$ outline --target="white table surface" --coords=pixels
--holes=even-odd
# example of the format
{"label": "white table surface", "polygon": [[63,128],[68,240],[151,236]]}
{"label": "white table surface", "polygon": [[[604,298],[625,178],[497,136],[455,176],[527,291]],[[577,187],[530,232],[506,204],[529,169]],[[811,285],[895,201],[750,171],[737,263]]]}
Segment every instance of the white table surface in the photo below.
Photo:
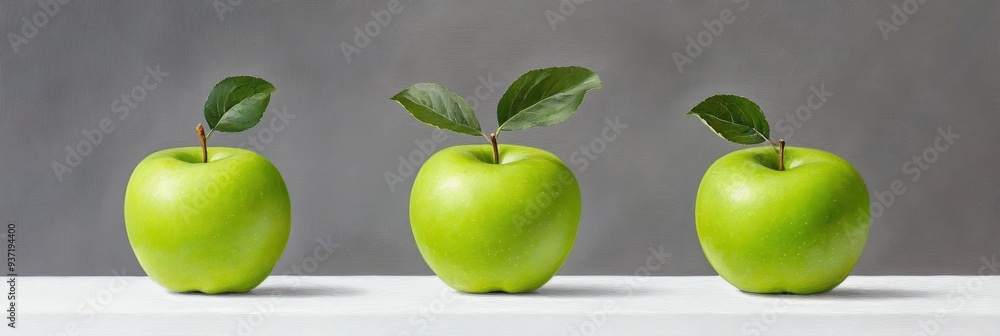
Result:
{"label": "white table surface", "polygon": [[1000,276],[909,276],[875,277],[853,276],[830,293],[809,296],[748,294],[735,289],[719,277],[664,277],[558,276],[537,292],[525,294],[464,294],[450,289],[433,276],[391,277],[387,276],[309,277],[274,276],[250,293],[221,295],[171,293],[144,277],[18,277],[17,328],[13,334],[5,325],[3,335],[313,335],[609,335],[775,335],[796,334],[829,335],[1000,335]]}

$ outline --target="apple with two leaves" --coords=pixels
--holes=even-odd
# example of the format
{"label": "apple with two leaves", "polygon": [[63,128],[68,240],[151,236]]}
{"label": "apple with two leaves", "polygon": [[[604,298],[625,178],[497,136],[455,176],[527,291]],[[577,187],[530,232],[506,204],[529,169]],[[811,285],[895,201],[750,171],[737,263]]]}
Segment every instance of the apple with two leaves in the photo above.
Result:
{"label": "apple with two leaves", "polygon": [[581,195],[576,179],[568,167],[556,156],[540,149],[496,143],[501,132],[555,124],[568,118],[576,111],[587,91],[601,88],[601,81],[592,71],[579,67],[555,67],[530,71],[514,81],[500,99],[497,110],[499,128],[488,136],[482,131],[473,111],[463,98],[439,85],[427,83],[416,84],[391,97],[417,119],[428,125],[464,134],[484,137],[490,144],[457,146],[444,149],[431,156],[420,169],[412,187],[409,210],[411,226],[418,249],[429,267],[451,288],[470,293],[499,292],[515,293],[532,291],[544,285],[558,270],[572,249],[581,217]]}

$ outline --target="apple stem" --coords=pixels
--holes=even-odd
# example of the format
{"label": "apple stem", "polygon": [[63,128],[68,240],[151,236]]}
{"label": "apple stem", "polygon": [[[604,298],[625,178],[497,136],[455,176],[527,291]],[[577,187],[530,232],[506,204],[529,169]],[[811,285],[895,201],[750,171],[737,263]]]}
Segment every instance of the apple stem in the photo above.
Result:
{"label": "apple stem", "polygon": [[207,139],[205,134],[204,129],[202,124],[198,124],[196,128],[196,131],[200,140],[201,144],[202,151],[203,157],[203,163],[207,163]]}
{"label": "apple stem", "polygon": [[496,133],[491,133],[489,137],[493,150],[494,163],[499,165],[499,157],[498,146],[496,138]]}
{"label": "apple stem", "polygon": [[783,139],[779,139],[778,144],[778,171],[784,171],[785,167],[784,166],[784,154],[785,140]]}

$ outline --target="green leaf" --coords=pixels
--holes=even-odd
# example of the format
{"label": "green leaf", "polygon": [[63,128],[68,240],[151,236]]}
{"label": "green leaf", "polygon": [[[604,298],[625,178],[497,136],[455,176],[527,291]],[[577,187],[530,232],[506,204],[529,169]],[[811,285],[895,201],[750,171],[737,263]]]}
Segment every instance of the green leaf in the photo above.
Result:
{"label": "green leaf", "polygon": [[717,95],[708,98],[693,108],[687,115],[696,115],[711,129],[722,138],[735,143],[747,145],[760,143],[766,141],[771,142],[769,138],[769,126],[762,111],[758,105],[746,98],[733,95]]}
{"label": "green leaf", "polygon": [[217,83],[210,93],[205,103],[204,115],[209,126],[213,131],[232,132],[239,132],[251,128],[260,121],[270,100],[270,96],[276,89],[271,83],[259,78],[249,76],[228,77]]}
{"label": "green leaf", "polygon": [[402,91],[390,98],[401,105],[419,121],[434,127],[471,135],[483,135],[479,123],[472,109],[463,98],[443,86],[430,83],[418,83]]}
{"label": "green leaf", "polygon": [[497,110],[497,116],[500,126],[497,133],[503,130],[519,130],[539,126],[545,126],[555,124],[565,120],[575,112],[581,103],[587,91],[602,88],[602,83],[595,73],[582,67],[573,66],[563,67],[544,68],[530,71],[514,81],[500,99]]}

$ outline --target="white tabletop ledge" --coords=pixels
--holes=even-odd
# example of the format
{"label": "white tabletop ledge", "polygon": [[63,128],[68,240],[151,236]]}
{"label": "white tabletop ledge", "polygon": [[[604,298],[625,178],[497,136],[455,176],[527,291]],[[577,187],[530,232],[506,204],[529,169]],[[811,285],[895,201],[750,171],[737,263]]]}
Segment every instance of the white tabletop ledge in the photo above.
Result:
{"label": "white tabletop ledge", "polygon": [[230,295],[177,294],[169,292],[144,277],[22,277],[18,279],[17,328],[13,334],[36,335],[468,335],[801,335],[1000,335],[1000,276],[852,277],[832,292],[809,296],[748,294],[738,291],[718,277],[664,277],[558,276],[537,292],[525,294],[465,294],[453,291],[435,277],[396,277],[381,276],[315,277],[272,277],[251,293]]}

